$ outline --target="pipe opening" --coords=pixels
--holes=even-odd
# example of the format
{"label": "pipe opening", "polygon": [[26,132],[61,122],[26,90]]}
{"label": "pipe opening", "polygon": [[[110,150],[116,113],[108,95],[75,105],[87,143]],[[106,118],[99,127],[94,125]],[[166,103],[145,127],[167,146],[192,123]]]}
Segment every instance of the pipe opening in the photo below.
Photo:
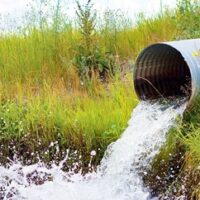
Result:
{"label": "pipe opening", "polygon": [[161,98],[165,98],[181,96],[190,97],[192,90],[191,79],[191,75],[189,67],[185,61],[185,60],[179,51],[172,47],[166,44],[154,44],[144,49],[137,59],[135,64],[134,79],[135,90],[139,98],[143,100],[149,100]]}

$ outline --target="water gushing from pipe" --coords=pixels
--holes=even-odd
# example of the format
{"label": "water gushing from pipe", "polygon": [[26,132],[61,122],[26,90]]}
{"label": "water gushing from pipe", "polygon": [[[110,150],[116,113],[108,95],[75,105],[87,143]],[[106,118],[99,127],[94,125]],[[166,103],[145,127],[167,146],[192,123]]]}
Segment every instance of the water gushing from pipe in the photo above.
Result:
{"label": "water gushing from pipe", "polygon": [[[62,171],[62,165],[67,159],[67,157],[59,166],[55,165],[48,169],[43,163],[40,163],[29,166],[24,166],[18,162],[13,163],[7,167],[0,167],[0,189],[1,187],[0,199],[25,200],[23,199],[32,200],[87,200],[146,200],[151,198],[149,192],[144,188],[141,173],[146,173],[146,171],[150,166],[153,159],[158,152],[160,148],[165,141],[166,134],[171,127],[176,125],[177,116],[182,115],[186,107],[186,102],[182,102],[172,101],[162,104],[159,103],[141,102],[134,110],[127,129],[124,132],[121,138],[109,146],[102,161],[97,171],[84,176],[70,172],[66,172]],[[35,178],[45,180],[43,184],[37,186],[33,181]]]}

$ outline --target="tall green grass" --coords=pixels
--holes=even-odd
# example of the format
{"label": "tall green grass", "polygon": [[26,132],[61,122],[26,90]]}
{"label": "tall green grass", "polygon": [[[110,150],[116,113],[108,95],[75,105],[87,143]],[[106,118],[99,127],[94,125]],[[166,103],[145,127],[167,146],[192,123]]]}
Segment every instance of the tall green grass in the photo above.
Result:
{"label": "tall green grass", "polygon": [[[121,83],[120,80],[111,81],[108,86],[98,85],[98,92],[90,94],[87,92],[83,92],[73,91],[75,92],[66,91],[65,85],[61,82],[55,86],[51,86],[47,84],[42,86],[39,91],[33,93],[32,89],[28,87],[25,89],[21,85],[11,86],[9,93],[5,88],[1,88],[2,97],[0,101],[0,141],[11,141],[19,142],[23,141],[26,143],[34,139],[36,143],[29,144],[28,151],[32,152],[36,151],[39,141],[45,149],[53,141],[58,141],[61,146],[75,150],[79,150],[89,154],[90,150],[99,150],[101,156],[107,145],[118,138],[126,127],[132,110],[137,104],[136,96],[133,91],[131,78],[127,77],[125,82]],[[15,95],[12,97],[8,97],[11,90],[15,90]]]}
{"label": "tall green grass", "polygon": [[[15,81],[15,80],[24,82],[30,80],[37,83],[47,78],[54,79],[56,75],[59,79],[62,75],[65,79],[70,68],[78,69],[74,60],[81,57],[80,64],[87,65],[83,60],[96,56],[96,62],[93,63],[106,68],[112,62],[115,68],[123,66],[123,63],[129,60],[134,60],[138,54],[139,51],[147,45],[154,42],[171,40],[176,37],[177,31],[173,13],[168,12],[167,10],[163,16],[158,16],[147,19],[141,16],[136,25],[131,25],[130,20],[118,12],[108,11],[103,18],[97,18],[94,23],[99,24],[99,26],[91,27],[88,34],[83,38],[84,33],[82,28],[73,25],[73,23],[66,19],[60,17],[59,5],[53,12],[53,15],[52,23],[47,23],[48,19],[42,18],[39,22],[40,26],[38,26],[36,22],[29,22],[27,26],[22,28],[16,33],[0,34],[0,52],[1,56],[0,61],[0,73],[2,81]],[[84,43],[87,39],[89,42],[91,50],[95,50],[91,53],[86,52],[87,48]],[[101,19],[101,23],[97,21]],[[84,23],[84,21],[80,21],[80,23]],[[119,24],[119,21],[124,22]],[[85,47],[84,53],[82,52]]]}
{"label": "tall green grass", "polygon": [[[38,140],[45,149],[51,142],[57,140],[63,148],[77,149],[83,152],[98,151],[101,156],[108,144],[116,140],[124,130],[133,108],[137,105],[137,98],[133,90],[132,74],[133,68],[133,62],[143,47],[155,42],[173,40],[180,31],[177,27],[176,20],[176,13],[166,10],[163,14],[148,18],[140,16],[135,24],[121,12],[108,11],[101,17],[92,18],[85,16],[85,9],[79,8],[79,17],[73,21],[62,16],[60,0],[58,0],[55,7],[50,9],[51,21],[40,9],[46,1],[42,1],[38,9],[26,16],[29,21],[15,32],[0,33],[0,141],[7,144],[11,141],[22,146],[26,145],[27,152],[38,151]],[[112,68],[115,73],[109,73],[103,80],[93,68],[99,71]],[[82,78],[80,71],[80,65],[82,70],[89,69],[91,76],[86,80]],[[91,9],[91,13],[96,12]]]}

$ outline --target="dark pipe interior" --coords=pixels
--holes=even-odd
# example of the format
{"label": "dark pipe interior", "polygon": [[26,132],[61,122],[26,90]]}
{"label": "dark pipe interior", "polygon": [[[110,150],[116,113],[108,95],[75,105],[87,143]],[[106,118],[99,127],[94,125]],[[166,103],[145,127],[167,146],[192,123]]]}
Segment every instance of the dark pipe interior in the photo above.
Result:
{"label": "dark pipe interior", "polygon": [[170,97],[179,96],[191,96],[191,76],[189,68],[183,57],[179,51],[172,47],[166,44],[155,44],[145,49],[140,55],[136,61],[135,65],[134,78],[134,83],[136,92],[140,99],[144,100]]}

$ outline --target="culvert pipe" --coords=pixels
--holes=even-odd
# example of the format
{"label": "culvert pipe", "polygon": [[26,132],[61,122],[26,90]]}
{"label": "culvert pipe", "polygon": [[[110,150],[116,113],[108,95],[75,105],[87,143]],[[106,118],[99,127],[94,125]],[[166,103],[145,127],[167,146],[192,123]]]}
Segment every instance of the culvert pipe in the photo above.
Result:
{"label": "culvert pipe", "polygon": [[142,100],[149,100],[161,98],[165,98],[179,96],[183,96],[188,97],[189,101],[188,106],[192,104],[200,91],[200,39],[192,39],[190,40],[186,40],[167,42],[153,44],[147,47],[141,52],[136,60],[135,64],[134,73],[134,85],[137,96]]}

